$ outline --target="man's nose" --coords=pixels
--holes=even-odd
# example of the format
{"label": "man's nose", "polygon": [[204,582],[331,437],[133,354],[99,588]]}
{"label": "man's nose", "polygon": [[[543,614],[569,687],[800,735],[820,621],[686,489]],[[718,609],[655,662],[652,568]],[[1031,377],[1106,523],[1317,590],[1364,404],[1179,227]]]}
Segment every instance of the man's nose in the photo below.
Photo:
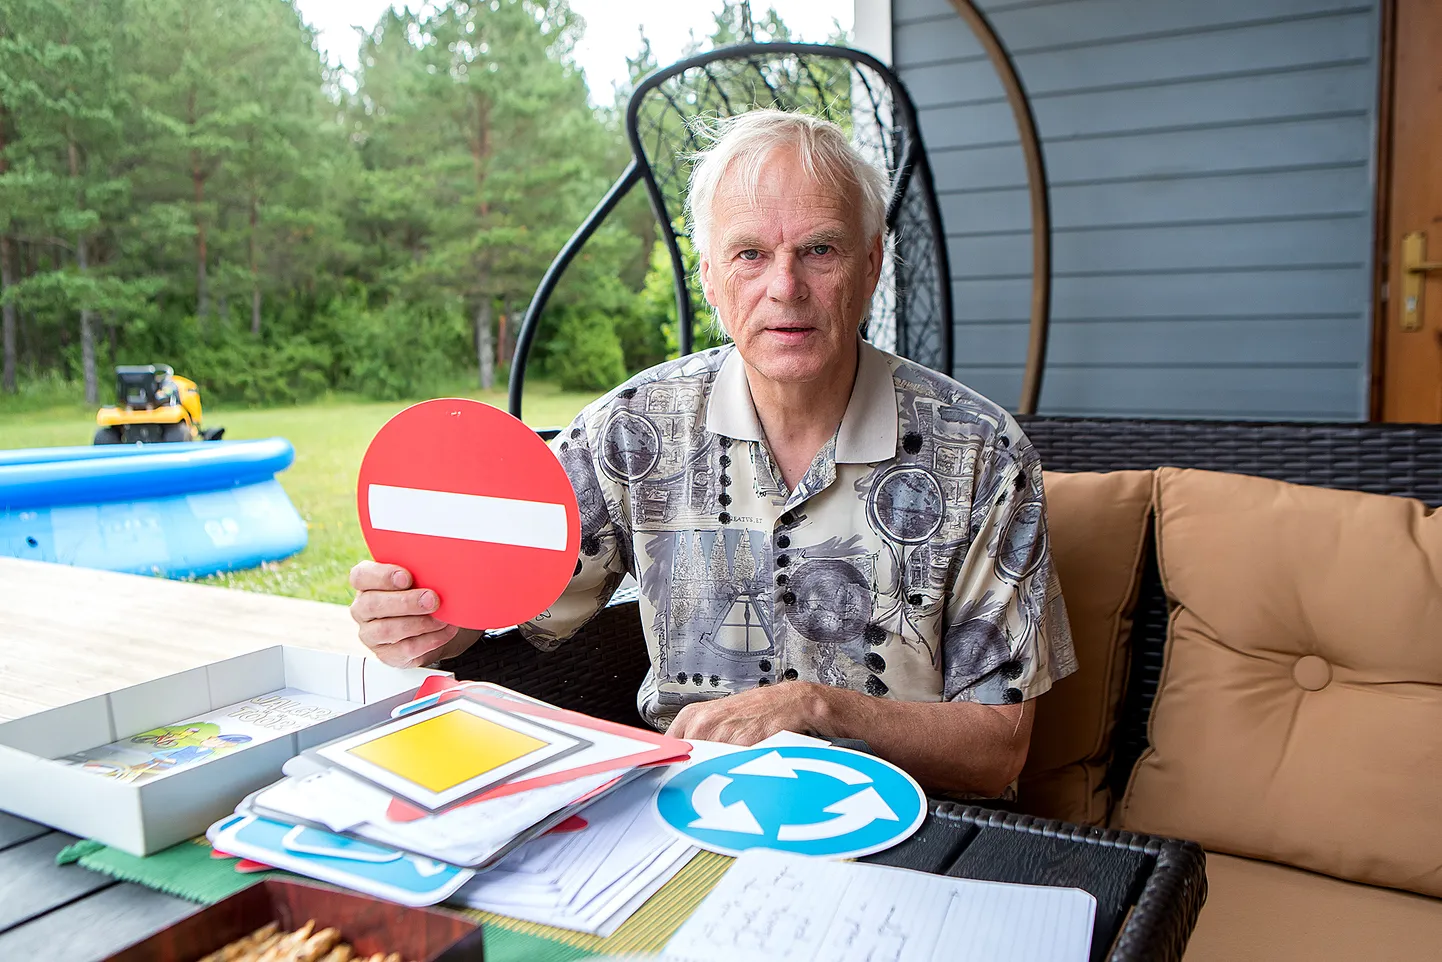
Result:
{"label": "man's nose", "polygon": [[809,295],[802,271],[800,260],[795,254],[783,253],[775,259],[768,286],[768,294],[772,299],[784,302],[790,302],[803,300]]}

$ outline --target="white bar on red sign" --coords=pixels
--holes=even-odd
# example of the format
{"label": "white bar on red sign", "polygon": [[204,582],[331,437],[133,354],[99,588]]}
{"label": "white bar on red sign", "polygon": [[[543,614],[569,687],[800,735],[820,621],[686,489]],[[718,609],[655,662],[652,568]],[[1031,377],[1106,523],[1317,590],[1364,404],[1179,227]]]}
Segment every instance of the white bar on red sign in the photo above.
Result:
{"label": "white bar on red sign", "polygon": [[373,484],[367,489],[371,526],[382,530],[552,550],[565,550],[567,543],[567,520],[565,507],[561,504]]}

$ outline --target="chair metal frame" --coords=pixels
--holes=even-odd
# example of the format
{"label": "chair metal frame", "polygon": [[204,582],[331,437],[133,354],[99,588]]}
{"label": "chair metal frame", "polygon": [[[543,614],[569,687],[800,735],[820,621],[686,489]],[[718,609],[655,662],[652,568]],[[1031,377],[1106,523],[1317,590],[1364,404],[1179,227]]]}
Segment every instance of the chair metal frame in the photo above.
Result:
{"label": "chair metal frame", "polygon": [[[526,366],[542,314],[563,273],[609,214],[638,183],[644,183],[671,261],[679,320],[679,344],[681,355],[692,353],[694,314],[687,285],[687,273],[675,231],[666,210],[662,190],[646,158],[637,118],[647,95],[679,74],[723,60],[792,55],[834,58],[867,67],[887,83],[897,115],[893,120],[898,156],[892,180],[892,195],[886,218],[888,232],[894,229],[908,190],[919,187],[929,227],[935,239],[935,263],[941,322],[937,336],[945,373],[950,373],[952,364],[952,294],[947,247],[931,171],[923,145],[914,102],[896,74],[869,53],[840,46],[786,42],[736,44],[700,54],[653,73],[642,80],[627,103],[626,125],[632,156],[628,166],[553,260],[532,298],[519,330],[509,378],[509,411],[520,418]],[[901,316],[898,312],[897,328],[898,350],[904,345]]]}

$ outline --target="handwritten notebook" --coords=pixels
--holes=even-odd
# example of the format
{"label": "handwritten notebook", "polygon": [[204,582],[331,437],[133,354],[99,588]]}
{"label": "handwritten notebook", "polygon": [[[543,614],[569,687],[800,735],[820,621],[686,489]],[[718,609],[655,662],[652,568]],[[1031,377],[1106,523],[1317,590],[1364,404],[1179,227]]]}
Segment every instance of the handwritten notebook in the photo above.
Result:
{"label": "handwritten notebook", "polygon": [[1080,889],[1006,884],[953,878],[864,863],[833,862],[766,850],[753,850],[744,852],[668,944],[662,957],[665,962],[725,962],[762,957],[780,962],[929,962],[943,959],[964,962],[1087,962],[1097,901]]}

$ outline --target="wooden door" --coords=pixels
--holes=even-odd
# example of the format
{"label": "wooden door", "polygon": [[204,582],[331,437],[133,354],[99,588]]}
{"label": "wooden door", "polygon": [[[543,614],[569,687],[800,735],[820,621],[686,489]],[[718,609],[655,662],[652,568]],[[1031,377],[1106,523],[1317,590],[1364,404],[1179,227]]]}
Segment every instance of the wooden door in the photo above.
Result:
{"label": "wooden door", "polygon": [[1380,157],[1379,280],[1384,282],[1379,303],[1373,385],[1373,417],[1385,421],[1442,423],[1442,53],[1442,3],[1437,0],[1392,0],[1383,33],[1382,138]]}

